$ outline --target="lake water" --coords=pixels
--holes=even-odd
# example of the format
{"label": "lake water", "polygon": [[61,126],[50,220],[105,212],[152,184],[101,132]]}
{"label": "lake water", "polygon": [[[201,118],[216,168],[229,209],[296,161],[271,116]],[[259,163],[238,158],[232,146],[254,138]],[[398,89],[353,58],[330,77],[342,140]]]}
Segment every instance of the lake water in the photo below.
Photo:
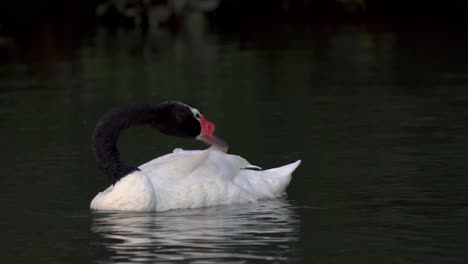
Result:
{"label": "lake water", "polygon": [[[0,48],[0,142],[1,150],[0,183],[1,229],[0,258],[2,263],[137,263],[141,262],[224,263],[466,263],[468,256],[468,38],[466,30],[447,28],[436,29],[412,27],[402,29],[342,25],[323,28],[311,26],[255,27],[240,32],[214,33],[194,30],[184,34],[154,33],[143,39],[137,32],[122,30],[111,33],[104,29],[72,39],[45,31],[31,38],[17,40],[15,45]],[[91,134],[98,117],[111,107],[134,101],[147,101],[177,99],[198,106],[205,116],[216,123],[218,134],[230,143],[230,152],[244,157],[254,164],[268,168],[302,159],[284,198],[251,204],[151,213],[103,213],[89,211],[89,203],[95,194],[109,186],[106,177],[96,168],[90,148]],[[128,131],[121,137],[120,148],[127,159],[138,165],[180,147],[191,149],[205,148],[199,143],[160,135],[149,129],[137,128]]]}

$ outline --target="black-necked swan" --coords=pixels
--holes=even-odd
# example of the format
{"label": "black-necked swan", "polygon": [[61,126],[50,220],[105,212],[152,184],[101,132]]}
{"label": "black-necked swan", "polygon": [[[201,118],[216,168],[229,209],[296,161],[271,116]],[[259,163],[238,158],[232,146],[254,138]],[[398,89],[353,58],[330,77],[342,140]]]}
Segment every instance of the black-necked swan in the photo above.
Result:
{"label": "black-necked swan", "polygon": [[[251,164],[242,157],[225,153],[227,146],[223,141],[214,135],[215,125],[209,121],[193,106],[177,101],[170,101],[159,103],[135,104],[115,109],[105,114],[97,123],[93,136],[93,149],[98,166],[110,179],[112,185],[102,192],[98,193],[91,202],[90,208],[96,210],[157,211],[163,211],[172,209],[193,208],[225,204],[254,202],[259,200],[281,196],[290,181],[292,172],[299,166],[300,160],[285,166],[267,170],[263,170]],[[121,132],[130,127],[148,125],[167,135],[197,139],[213,146],[205,150],[186,151],[181,149],[176,149],[171,153],[157,158],[137,167],[130,164],[122,159],[116,146]]]}

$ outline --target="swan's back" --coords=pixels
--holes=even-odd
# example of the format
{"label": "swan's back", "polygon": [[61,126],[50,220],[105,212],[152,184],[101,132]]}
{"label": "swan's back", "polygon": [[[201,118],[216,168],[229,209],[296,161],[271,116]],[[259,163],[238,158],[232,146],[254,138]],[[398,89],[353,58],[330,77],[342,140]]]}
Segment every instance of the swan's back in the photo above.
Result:
{"label": "swan's back", "polygon": [[190,208],[235,203],[243,203],[281,196],[291,179],[291,175],[300,163],[300,161],[281,167],[264,171],[251,170],[254,166],[240,156],[227,154],[211,148],[203,151],[187,151],[180,149],[175,149],[173,153],[168,154],[144,164],[139,167],[151,180],[156,196],[156,210],[160,211],[178,208]]}

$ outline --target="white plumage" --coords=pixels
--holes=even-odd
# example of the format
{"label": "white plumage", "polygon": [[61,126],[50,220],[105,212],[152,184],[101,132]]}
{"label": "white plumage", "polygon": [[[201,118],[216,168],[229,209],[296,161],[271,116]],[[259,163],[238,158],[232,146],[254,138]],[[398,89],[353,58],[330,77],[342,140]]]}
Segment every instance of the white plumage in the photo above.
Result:
{"label": "white plumage", "polygon": [[171,153],[155,159],[140,166],[140,171],[136,171],[124,177],[104,191],[97,194],[90,204],[91,209],[105,210],[163,211],[172,209],[193,208],[225,204],[254,202],[259,200],[277,197],[281,196],[291,179],[292,172],[297,168],[301,161],[299,160],[293,163],[273,169],[260,171],[248,169],[246,167],[255,167],[246,160],[239,156],[224,153],[213,148],[205,150],[188,151],[180,149],[176,149]]}

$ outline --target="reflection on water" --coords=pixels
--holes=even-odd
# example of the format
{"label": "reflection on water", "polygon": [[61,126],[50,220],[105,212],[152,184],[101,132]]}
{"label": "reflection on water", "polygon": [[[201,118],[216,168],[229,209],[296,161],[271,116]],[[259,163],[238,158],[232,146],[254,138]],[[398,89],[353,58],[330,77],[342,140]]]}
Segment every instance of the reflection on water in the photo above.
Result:
{"label": "reflection on water", "polygon": [[110,254],[109,260],[114,263],[125,262],[172,261],[185,261],[209,263],[243,262],[250,260],[276,261],[281,260],[294,260],[297,256],[297,249],[294,245],[298,242],[299,221],[294,208],[285,200],[271,200],[252,204],[205,208],[190,210],[175,210],[166,212],[150,213],[135,213],[93,212],[91,230],[99,235],[99,242]]}

